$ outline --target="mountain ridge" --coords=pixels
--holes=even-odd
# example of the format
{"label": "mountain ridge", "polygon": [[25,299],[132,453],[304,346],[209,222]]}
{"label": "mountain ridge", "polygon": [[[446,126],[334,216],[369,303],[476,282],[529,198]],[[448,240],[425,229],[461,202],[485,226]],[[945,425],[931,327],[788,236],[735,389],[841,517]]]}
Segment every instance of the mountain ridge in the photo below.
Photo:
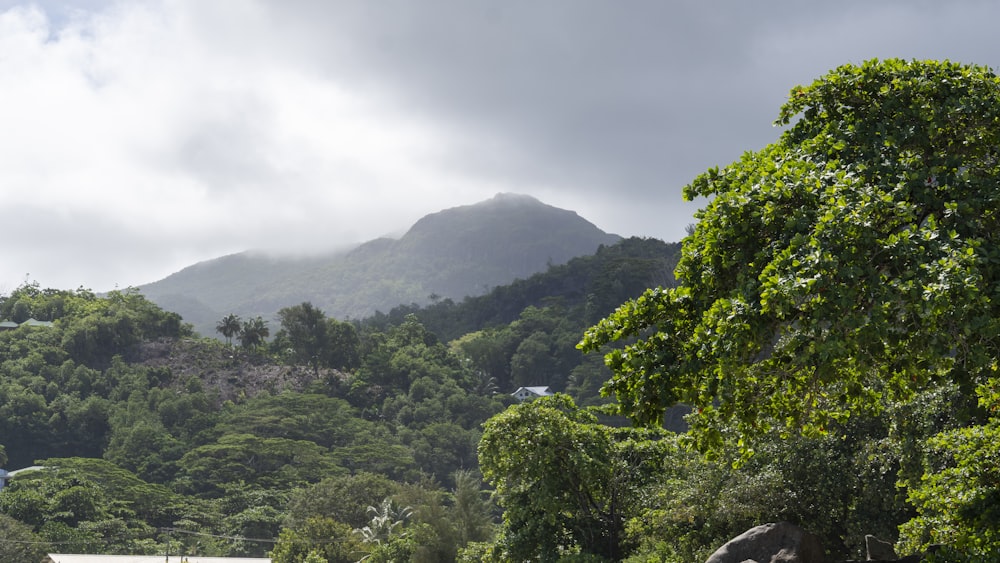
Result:
{"label": "mountain ridge", "polygon": [[196,263],[158,281],[139,286],[145,296],[165,309],[176,311],[206,337],[214,335],[214,323],[227,313],[273,319],[278,309],[308,301],[338,319],[359,318],[403,304],[427,303],[431,296],[455,299],[484,294],[490,289],[526,277],[621,240],[620,236],[605,232],[573,211],[556,208],[527,195],[504,193],[474,204],[445,209],[419,218],[399,239],[380,237],[348,248],[310,256],[283,257],[247,251]]}

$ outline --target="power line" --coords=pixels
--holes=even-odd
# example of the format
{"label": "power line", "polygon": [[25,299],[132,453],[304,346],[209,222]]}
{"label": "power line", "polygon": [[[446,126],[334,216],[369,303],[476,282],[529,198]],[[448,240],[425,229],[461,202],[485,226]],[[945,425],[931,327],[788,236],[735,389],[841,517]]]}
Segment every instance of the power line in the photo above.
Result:
{"label": "power line", "polygon": [[257,538],[248,538],[241,536],[236,536],[213,534],[169,527],[161,527],[157,529],[162,532],[175,532],[189,535],[200,536],[239,541],[243,541],[261,543],[277,543],[278,540],[274,538],[269,539]]}

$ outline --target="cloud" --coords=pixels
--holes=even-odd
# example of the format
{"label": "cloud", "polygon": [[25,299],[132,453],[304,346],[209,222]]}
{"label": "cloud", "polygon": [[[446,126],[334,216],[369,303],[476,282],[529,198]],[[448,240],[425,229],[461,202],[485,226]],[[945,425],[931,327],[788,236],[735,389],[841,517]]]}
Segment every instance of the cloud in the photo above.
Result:
{"label": "cloud", "polygon": [[[192,4],[120,4],[56,27],[39,8],[14,8],[0,15],[0,61],[0,120],[6,125],[0,144],[5,215],[19,213],[46,236],[24,236],[18,250],[5,250],[4,262],[21,264],[44,284],[94,284],[100,289],[155,280],[198,259],[249,248],[281,248],[293,251],[310,251],[362,240],[398,229],[439,205],[442,191],[456,187],[451,180],[426,166],[421,160],[444,142],[425,122],[377,106],[317,70],[267,46],[283,44],[252,6],[244,13],[203,13]],[[54,254],[66,254],[62,260],[49,260]],[[414,204],[429,195],[427,206]]]}
{"label": "cloud", "polygon": [[945,58],[996,66],[1000,49],[991,38],[1000,7],[973,0],[944,3],[924,1],[805,3],[782,0],[768,4],[589,0],[517,2],[254,0],[207,2],[185,0],[0,2],[0,216],[31,233],[0,247],[0,291],[21,282],[28,272],[44,286],[107,288],[152,282],[196,261],[251,248],[308,252],[400,231],[424,214],[485,199],[500,191],[529,193],[550,204],[572,209],[607,231],[677,240],[699,204],[680,201],[680,188],[708,167],[725,164],[775,139],[780,131],[770,126],[789,89],[841,64],[876,57]]}

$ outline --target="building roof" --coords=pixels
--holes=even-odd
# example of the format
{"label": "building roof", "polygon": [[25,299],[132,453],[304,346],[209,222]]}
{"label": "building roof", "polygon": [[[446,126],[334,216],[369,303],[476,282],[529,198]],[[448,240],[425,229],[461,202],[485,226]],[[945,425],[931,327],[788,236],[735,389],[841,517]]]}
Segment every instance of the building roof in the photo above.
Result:
{"label": "building roof", "polygon": [[43,327],[52,327],[54,323],[50,321],[40,321],[33,318],[30,318],[19,325],[19,324],[13,321],[7,320],[0,322],[0,329],[5,329],[10,330],[18,328],[20,326]]}
{"label": "building roof", "polygon": [[512,395],[516,397],[521,397],[530,395],[539,396],[549,396],[553,394],[547,386],[526,386],[518,388]]}
{"label": "building roof", "polygon": [[43,563],[272,563],[271,558],[220,557],[207,557],[191,555],[110,555],[88,554],[49,554]]}
{"label": "building roof", "polygon": [[39,466],[31,466],[11,471],[8,472],[8,475],[12,477],[17,475],[21,473],[45,469],[45,466]]}

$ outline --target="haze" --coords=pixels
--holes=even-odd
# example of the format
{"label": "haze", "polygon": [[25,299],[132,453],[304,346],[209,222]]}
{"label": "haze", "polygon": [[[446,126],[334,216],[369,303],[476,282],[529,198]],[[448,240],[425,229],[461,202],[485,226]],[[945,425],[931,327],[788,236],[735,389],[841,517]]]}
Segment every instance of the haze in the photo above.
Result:
{"label": "haze", "polygon": [[973,1],[701,2],[554,0],[544,2],[434,1],[419,2],[233,1],[0,2],[0,213],[6,234],[0,248],[0,295],[31,279],[45,287],[107,289],[149,283],[198,261],[249,249],[309,253],[399,232],[427,213],[488,199],[498,192],[523,193],[578,213],[608,232],[679,241],[700,202],[681,202],[680,188],[708,167],[725,164],[774,140],[781,132],[770,125],[789,90],[841,64],[886,57],[949,59],[995,67],[1000,61],[1000,44],[994,39],[1000,4]]}

